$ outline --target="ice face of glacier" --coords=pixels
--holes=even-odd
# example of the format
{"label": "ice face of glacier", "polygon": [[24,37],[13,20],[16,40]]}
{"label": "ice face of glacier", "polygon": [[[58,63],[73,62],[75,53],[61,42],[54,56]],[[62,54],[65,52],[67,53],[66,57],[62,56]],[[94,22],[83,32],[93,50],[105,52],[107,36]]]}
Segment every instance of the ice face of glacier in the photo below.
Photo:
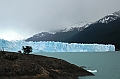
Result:
{"label": "ice face of glacier", "polygon": [[37,42],[33,42],[17,41],[12,41],[0,40],[0,50],[3,50],[3,47],[5,51],[11,51],[16,52],[22,49],[22,46],[32,46],[33,50],[33,52],[100,52],[111,51],[115,51],[115,47],[114,45],[110,45],[96,44],[86,44],[70,43],[54,42],[55,41],[43,42],[44,41]]}

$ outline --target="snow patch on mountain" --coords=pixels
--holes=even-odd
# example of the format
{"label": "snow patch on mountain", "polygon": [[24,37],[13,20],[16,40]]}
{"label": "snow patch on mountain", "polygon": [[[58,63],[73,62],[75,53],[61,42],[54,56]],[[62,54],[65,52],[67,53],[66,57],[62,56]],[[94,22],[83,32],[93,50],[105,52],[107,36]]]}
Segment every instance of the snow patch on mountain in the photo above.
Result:
{"label": "snow patch on mountain", "polygon": [[44,37],[49,34],[53,34],[49,32],[42,32],[34,35],[32,36],[38,38],[40,37]]}
{"label": "snow patch on mountain", "polygon": [[116,12],[115,12],[106,16],[96,22],[101,23],[106,23],[106,24],[113,21],[118,19],[119,17],[120,19],[120,11]]}
{"label": "snow patch on mountain", "polygon": [[73,31],[75,29],[79,30],[77,31],[82,31],[83,29],[88,27],[91,23],[89,21],[89,23],[85,21],[84,22],[80,22],[73,24],[69,27],[68,27],[60,31],[62,32],[66,32]]}

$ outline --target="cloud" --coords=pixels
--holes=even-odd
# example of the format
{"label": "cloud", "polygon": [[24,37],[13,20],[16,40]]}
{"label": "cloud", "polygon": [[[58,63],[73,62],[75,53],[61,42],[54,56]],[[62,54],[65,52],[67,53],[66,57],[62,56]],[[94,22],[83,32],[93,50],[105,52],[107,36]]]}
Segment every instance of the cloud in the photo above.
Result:
{"label": "cloud", "polygon": [[115,11],[119,10],[120,4],[119,6],[120,1],[118,0],[0,0],[0,29],[3,31],[7,29],[7,30],[11,30],[15,31],[20,34],[24,37],[28,37],[36,33],[43,31],[48,31],[52,29],[58,29],[66,27],[68,27],[73,24],[78,22],[85,21],[93,21],[97,20],[102,17],[106,15]]}

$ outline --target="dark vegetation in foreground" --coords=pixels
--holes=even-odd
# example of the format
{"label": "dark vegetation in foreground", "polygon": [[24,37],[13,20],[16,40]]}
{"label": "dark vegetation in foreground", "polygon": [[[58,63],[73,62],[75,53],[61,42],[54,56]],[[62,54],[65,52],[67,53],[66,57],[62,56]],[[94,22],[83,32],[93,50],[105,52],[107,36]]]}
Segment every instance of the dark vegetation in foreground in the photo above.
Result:
{"label": "dark vegetation in foreground", "polygon": [[78,76],[91,76],[95,75],[85,70],[81,67],[79,67],[73,64],[70,64],[69,62],[59,59],[56,58],[43,56],[39,55],[40,56],[36,55],[28,54],[18,53],[12,52],[0,51],[0,79],[78,79]]}

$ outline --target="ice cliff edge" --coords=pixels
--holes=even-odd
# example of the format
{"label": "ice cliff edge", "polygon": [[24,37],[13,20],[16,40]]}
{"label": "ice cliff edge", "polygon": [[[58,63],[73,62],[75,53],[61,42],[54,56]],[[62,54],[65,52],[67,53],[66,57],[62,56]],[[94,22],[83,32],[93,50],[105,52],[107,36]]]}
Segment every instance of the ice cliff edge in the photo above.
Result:
{"label": "ice cliff edge", "polygon": [[15,52],[21,50],[22,48],[22,46],[32,46],[33,50],[33,52],[102,52],[111,51],[115,51],[115,46],[110,44],[106,45],[102,44],[88,44],[72,43],[66,43],[60,42],[48,41],[44,42],[46,41],[42,42],[44,41],[36,42],[34,42],[30,41],[32,42],[18,41],[8,41],[1,39],[0,40],[0,50],[2,50],[4,48],[5,51],[11,51]]}

